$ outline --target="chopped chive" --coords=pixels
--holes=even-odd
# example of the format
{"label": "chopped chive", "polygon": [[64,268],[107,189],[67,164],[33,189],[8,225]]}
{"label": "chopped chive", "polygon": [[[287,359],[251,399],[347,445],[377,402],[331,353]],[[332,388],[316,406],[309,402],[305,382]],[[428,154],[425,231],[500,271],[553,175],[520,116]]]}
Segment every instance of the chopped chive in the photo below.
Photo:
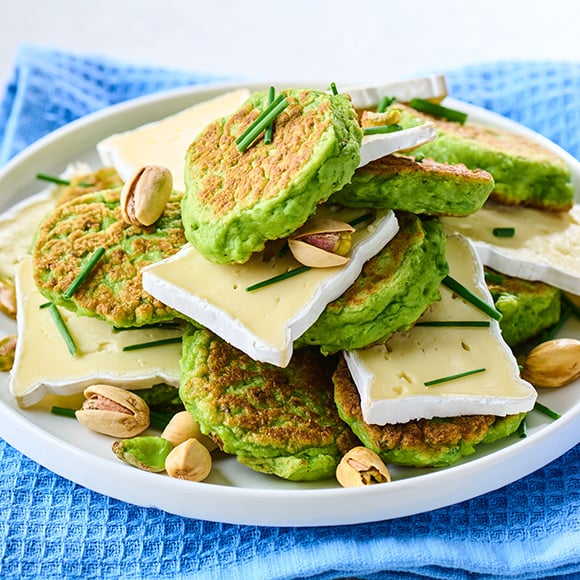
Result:
{"label": "chopped chive", "polygon": [[51,413],[55,415],[63,416],[72,418],[76,418],[76,411],[73,409],[56,406],[52,406],[51,409]]}
{"label": "chopped chive", "polygon": [[462,124],[464,124],[467,119],[467,114],[463,112],[440,105],[424,99],[414,98],[408,103],[411,107],[421,112],[444,118]]}
{"label": "chopped chive", "polygon": [[52,317],[60,333],[64,340],[71,355],[75,356],[77,352],[77,346],[67,326],[58,309],[54,303],[50,303],[49,309]]}
{"label": "chopped chive", "polygon": [[480,310],[484,312],[497,321],[501,320],[502,316],[500,312],[477,296],[467,288],[450,276],[446,276],[442,282],[443,285],[460,296]]}
{"label": "chopped chive", "polygon": [[63,179],[59,177],[43,173],[37,173],[35,177],[39,180],[50,182],[58,185],[62,185],[69,186],[71,181]]}
{"label": "chopped chive", "polygon": [[553,419],[557,419],[561,417],[561,414],[540,403],[536,401],[534,405],[534,409],[544,414]]}
{"label": "chopped chive", "polygon": [[48,307],[53,303],[51,302],[46,302],[39,305],[39,309],[44,309]]}
{"label": "chopped chive", "polygon": [[380,101],[377,107],[377,112],[380,113],[384,113],[389,106],[396,100],[395,97],[383,96]]}
{"label": "chopped chive", "polygon": [[[273,135],[273,123],[270,123],[265,130],[264,143],[269,145],[272,141]],[[268,106],[272,105],[274,101],[275,97],[275,88],[272,86],[270,86],[268,92]]]}
{"label": "chopped chive", "polygon": [[284,95],[279,95],[270,106],[267,107],[264,111],[246,130],[236,141],[236,146],[240,152],[244,152],[253,142],[264,129],[275,120],[278,115],[290,104]]}
{"label": "chopped chive", "polygon": [[514,237],[515,233],[515,228],[513,227],[496,227],[498,228],[493,228],[492,232],[495,237],[501,237],[503,238]]}
{"label": "chopped chive", "polygon": [[333,95],[335,96],[339,94],[337,88],[335,81],[330,83],[330,88]]}
{"label": "chopped chive", "polygon": [[486,280],[492,283],[498,284],[502,284],[504,282],[504,278],[501,275],[486,271],[484,274]]}
{"label": "chopped chive", "polygon": [[251,292],[265,287],[273,284],[293,277],[299,274],[312,269],[308,266],[302,266],[291,270],[284,273],[265,280],[252,285],[245,288],[246,292]]}
{"label": "chopped chive", "polygon": [[178,330],[183,326],[177,322],[161,322],[159,323],[155,323],[147,324],[140,326],[125,327],[121,327],[113,326],[113,331],[118,332],[139,330],[150,329]]}
{"label": "chopped chive", "polygon": [[370,127],[365,127],[362,134],[367,135],[386,134],[403,130],[402,126],[398,124],[393,124],[391,125],[385,125]]}
{"label": "chopped chive", "polygon": [[162,346],[170,344],[174,344],[182,342],[182,337],[174,337],[172,338],[163,339],[142,343],[138,343],[131,345],[124,346],[122,350],[125,352],[130,351],[139,350],[153,347]]}
{"label": "chopped chive", "polygon": [[521,438],[526,438],[527,436],[527,424],[525,418],[523,418],[517,430],[518,436]]}
{"label": "chopped chive", "polygon": [[81,270],[77,276],[70,285],[64,293],[64,297],[67,299],[70,299],[88,275],[105,252],[104,248],[100,247],[95,251]]}
{"label": "chopped chive", "polygon": [[451,381],[476,374],[486,371],[486,368],[480,368],[444,377],[443,377],[425,382],[424,383],[425,386],[431,386]]}
{"label": "chopped chive", "polygon": [[374,214],[370,213],[366,213],[354,219],[349,222],[348,222],[350,226],[355,227],[355,226],[375,218]]}
{"label": "chopped chive", "polygon": [[490,327],[490,321],[472,321],[468,320],[466,321],[429,321],[419,322],[415,324],[415,326],[432,327]]}

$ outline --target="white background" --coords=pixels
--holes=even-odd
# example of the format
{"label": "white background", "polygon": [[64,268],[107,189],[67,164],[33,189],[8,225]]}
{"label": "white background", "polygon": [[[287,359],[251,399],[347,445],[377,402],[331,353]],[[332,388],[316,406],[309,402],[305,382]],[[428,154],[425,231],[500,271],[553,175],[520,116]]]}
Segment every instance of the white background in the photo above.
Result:
{"label": "white background", "polygon": [[473,63],[512,59],[580,61],[580,3],[576,0],[435,0],[359,1],[332,0],[215,0],[208,2],[188,0],[0,0],[0,88],[9,78],[18,46],[25,41],[87,53],[96,53],[139,63],[157,64],[172,68],[218,72],[259,79],[323,79],[369,82],[405,77],[422,71],[444,69]]}

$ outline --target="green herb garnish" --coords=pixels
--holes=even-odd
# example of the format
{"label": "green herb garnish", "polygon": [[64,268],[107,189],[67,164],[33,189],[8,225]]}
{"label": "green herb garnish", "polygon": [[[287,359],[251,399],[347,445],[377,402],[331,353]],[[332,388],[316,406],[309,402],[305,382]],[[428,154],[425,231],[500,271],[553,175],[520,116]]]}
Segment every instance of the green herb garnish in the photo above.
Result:
{"label": "green herb garnish", "polygon": [[100,247],[95,251],[84,266],[76,277],[71,284],[64,293],[64,297],[67,299],[70,299],[103,255],[105,252],[104,248]]}
{"label": "green herb garnish", "polygon": [[425,386],[431,386],[451,381],[468,376],[480,373],[486,371],[486,368],[479,368],[452,375],[447,376],[425,382],[424,383]]}
{"label": "green herb garnish", "polygon": [[499,284],[503,284],[504,280],[504,279],[501,275],[486,271],[484,274],[486,280],[492,283]]}
{"label": "green herb garnish", "polygon": [[355,218],[349,222],[348,222],[350,226],[354,227],[369,220],[374,219],[375,215],[371,213],[367,213],[362,215],[357,218]]}
{"label": "green herb garnish", "polygon": [[490,327],[490,321],[475,321],[467,320],[465,321],[429,321],[417,322],[414,326],[433,327]]}
{"label": "green herb garnish", "polygon": [[484,312],[497,321],[501,320],[502,314],[493,307],[488,304],[456,280],[449,276],[446,276],[442,281],[443,285],[460,296],[480,310]]}
{"label": "green herb garnish", "polygon": [[515,233],[515,228],[513,227],[496,227],[498,228],[493,228],[492,232],[495,237],[501,237],[503,238],[514,237]]}
{"label": "green herb garnish", "polygon": [[[271,123],[265,128],[264,143],[269,145],[272,141],[273,135],[273,123]],[[268,92],[268,106],[272,105],[275,99],[275,88],[272,86],[270,86]]]}
{"label": "green herb garnish", "polygon": [[244,152],[254,141],[262,131],[264,131],[289,104],[289,102],[283,94],[280,94],[249,126],[236,140],[236,146],[240,152]]}
{"label": "green herb garnish", "polygon": [[467,119],[467,114],[463,112],[440,105],[424,99],[414,98],[408,103],[411,107],[421,112],[429,114],[463,124],[464,124]]}
{"label": "green herb garnish", "polygon": [[561,414],[540,403],[536,401],[534,405],[534,409],[544,414],[553,419],[557,419],[561,417]]}
{"label": "green herb garnish", "polygon": [[403,130],[402,126],[398,124],[393,124],[391,125],[384,125],[369,127],[365,127],[362,134],[367,135],[386,134]]}
{"label": "green herb garnish", "polygon": [[43,173],[36,173],[36,179],[52,183],[59,185],[70,186],[71,184],[70,180],[63,179],[59,177]]}
{"label": "green herb garnish", "polygon": [[335,96],[339,94],[337,88],[335,81],[330,83],[330,88],[333,95]]}
{"label": "green herb garnish", "polygon": [[50,303],[49,310],[52,317],[60,333],[64,340],[71,355],[75,356],[77,352],[77,346],[67,326],[58,309],[54,303]]}
{"label": "green herb garnish", "polygon": [[63,416],[71,418],[76,418],[76,411],[73,409],[56,406],[52,406],[51,409],[51,413],[55,415]]}
{"label": "green herb garnish", "polygon": [[396,101],[395,97],[383,96],[380,101],[377,107],[377,112],[380,113],[384,113],[391,104]]}
{"label": "green herb garnish", "polygon": [[262,281],[250,286],[246,287],[246,292],[251,292],[265,287],[284,280],[291,278],[295,276],[311,269],[311,266],[302,266],[297,268],[290,270],[281,274],[268,279]]}
{"label": "green herb garnish", "polygon": [[172,338],[161,339],[157,340],[143,343],[138,343],[131,345],[124,346],[122,349],[124,352],[138,350],[171,344],[181,343],[183,337],[174,337]]}

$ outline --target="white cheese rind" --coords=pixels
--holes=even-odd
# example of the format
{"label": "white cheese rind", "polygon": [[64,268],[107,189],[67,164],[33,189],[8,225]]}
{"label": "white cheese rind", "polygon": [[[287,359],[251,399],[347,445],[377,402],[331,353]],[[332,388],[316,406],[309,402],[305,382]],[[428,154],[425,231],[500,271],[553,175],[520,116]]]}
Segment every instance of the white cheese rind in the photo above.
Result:
{"label": "white cheese rind", "polygon": [[97,151],[104,166],[113,166],[125,182],[143,165],[157,165],[166,167],[172,172],[174,189],[184,192],[184,162],[186,151],[199,132],[216,119],[230,114],[239,108],[251,94],[248,89],[239,89],[195,105],[159,121],[146,124],[133,130],[112,135],[97,144]]}
{"label": "white cheese rind", "polygon": [[71,355],[51,316],[48,308],[39,308],[46,300],[38,291],[34,283],[32,273],[32,258],[26,257],[16,267],[17,313],[17,326],[18,338],[14,363],[10,376],[10,390],[20,406],[27,407],[39,402],[46,394],[69,395],[80,393],[87,386],[98,383],[110,384],[128,388],[146,388],[161,383],[179,387],[179,362],[181,347],[179,343],[126,352],[122,350],[124,346],[179,336],[182,330],[152,329],[130,330],[115,332],[109,324],[96,319],[78,316],[63,309],[59,309],[78,347],[77,356]]}
{"label": "white cheese rind", "polygon": [[418,126],[390,133],[364,136],[361,144],[359,168],[375,160],[396,152],[410,150],[437,139],[437,133],[434,126],[430,121]]}
{"label": "white cheese rind", "polygon": [[407,102],[414,98],[442,100],[449,93],[444,75],[435,75],[426,77],[387,83],[382,85],[378,85],[362,87],[348,87],[342,90],[350,95],[353,103],[356,108],[364,109],[372,107],[377,105],[384,96],[393,97],[402,102]]}
{"label": "white cheese rind", "polygon": [[[381,250],[394,237],[399,227],[393,211],[379,211],[375,222],[355,236],[350,261],[344,266],[336,268],[313,268],[296,276],[253,292],[248,292],[244,289],[252,284],[266,279],[299,265],[288,256],[276,262],[277,270],[256,256],[248,264],[236,265],[213,264],[202,258],[194,248],[188,245],[175,255],[143,269],[143,286],[146,291],[172,308],[203,325],[256,360],[284,367],[289,363],[293,349],[293,342],[313,324],[329,302],[339,297],[357,278],[365,262]],[[334,219],[343,219],[347,215],[360,215],[365,212],[343,209],[341,215],[333,214]]]}
{"label": "white cheese rind", "polygon": [[[580,205],[576,205],[568,212],[549,212],[531,208],[505,206],[489,203],[476,213],[464,218],[442,218],[441,220],[447,232],[457,232],[471,239],[482,262],[486,265],[504,274],[533,281],[541,281],[575,294],[580,294]],[[515,237],[495,237],[492,230],[497,227],[515,227]]]}
{"label": "white cheese rind", "polygon": [[[498,322],[492,319],[442,286],[442,299],[430,308],[420,321],[446,320],[485,320],[490,322],[489,328],[444,327],[416,327],[405,333],[398,333],[385,345],[345,353],[345,359],[360,395],[363,418],[368,423],[381,425],[407,422],[415,419],[480,414],[503,416],[531,410],[537,397],[536,389],[520,378],[517,362],[502,338]],[[448,258],[451,276],[477,294],[489,304],[493,302],[485,284],[481,263],[467,241],[459,236],[450,236],[448,240]],[[484,367],[484,372],[432,386],[425,386],[424,382]]]}

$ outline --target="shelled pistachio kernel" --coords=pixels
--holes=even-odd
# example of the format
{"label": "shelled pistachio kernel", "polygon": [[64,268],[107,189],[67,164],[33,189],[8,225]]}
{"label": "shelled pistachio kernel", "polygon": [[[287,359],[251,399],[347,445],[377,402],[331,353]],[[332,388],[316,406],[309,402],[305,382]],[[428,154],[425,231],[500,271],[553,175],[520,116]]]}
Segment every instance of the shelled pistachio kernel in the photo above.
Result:
{"label": "shelled pistachio kernel", "polygon": [[112,450],[119,459],[133,466],[143,470],[159,473],[165,470],[165,465],[166,459],[173,448],[170,442],[158,436],[138,436],[128,439],[123,439],[115,440],[112,445]]}
{"label": "shelled pistachio kernel", "polygon": [[110,436],[122,438],[132,437],[144,431],[150,425],[150,417],[149,408],[143,399],[134,393],[119,387],[101,384],[88,386],[84,392],[85,400],[80,410],[76,412],[76,419],[86,427],[94,431]]}
{"label": "shelled pistachio kernel", "polygon": [[158,166],[149,165],[141,168],[123,186],[120,199],[120,205],[123,218],[126,223],[141,226],[149,226],[155,223],[163,213],[172,191],[173,181],[171,172],[167,168]]}
{"label": "shelled pistachio kernel", "polygon": [[350,224],[336,220],[317,218],[312,218],[288,239],[288,246],[296,260],[306,266],[320,268],[341,266],[347,263],[350,259],[347,255],[352,246],[352,233],[356,230]]}
{"label": "shelled pistachio kernel", "polygon": [[344,487],[350,487],[363,486],[381,483],[386,483],[391,481],[390,473],[381,458],[376,453],[369,449],[362,446],[358,446],[351,449],[343,456],[336,470],[336,477],[339,483]]}
{"label": "shelled pistachio kernel", "polygon": [[188,411],[185,410],[177,413],[173,416],[163,431],[161,437],[168,440],[175,447],[191,438],[195,438],[201,443],[210,451],[214,450],[218,446],[213,440],[202,433],[198,424]]}
{"label": "shelled pistachio kernel", "polygon": [[201,442],[194,438],[190,438],[173,448],[167,457],[165,463],[165,468],[167,472],[171,477],[193,481],[202,481],[208,476],[211,471],[212,465],[212,460],[210,452]]}
{"label": "shelled pistachio kernel", "polygon": [[13,366],[17,341],[17,337],[13,335],[7,336],[0,339],[0,371],[5,372],[10,371]]}
{"label": "shelled pistachio kernel", "polygon": [[564,386],[580,377],[580,341],[575,339],[560,338],[543,342],[531,350],[524,360],[521,374],[522,378],[537,387],[559,387]]}

